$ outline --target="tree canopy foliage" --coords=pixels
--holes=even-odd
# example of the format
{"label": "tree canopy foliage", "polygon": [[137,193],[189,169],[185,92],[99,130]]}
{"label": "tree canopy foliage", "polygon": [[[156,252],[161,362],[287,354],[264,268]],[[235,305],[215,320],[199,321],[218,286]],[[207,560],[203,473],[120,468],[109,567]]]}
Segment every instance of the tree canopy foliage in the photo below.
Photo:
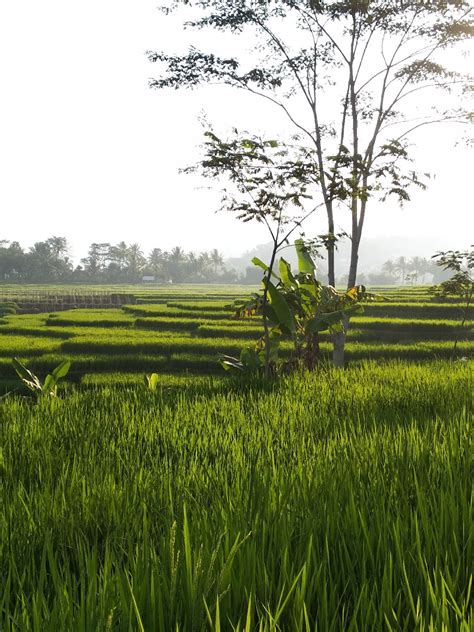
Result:
{"label": "tree canopy foliage", "polygon": [[71,282],[114,283],[133,283],[140,282],[144,276],[149,276],[162,283],[175,282],[235,282],[238,276],[234,271],[226,269],[222,254],[216,249],[197,253],[184,251],[179,245],[168,251],[154,247],[146,257],[139,244],[128,244],[122,241],[117,244],[103,243],[91,243],[87,256],[81,259],[80,265],[75,266],[69,254],[69,245],[65,237],[52,237],[36,243],[26,251],[17,241],[0,241],[0,282],[53,283]]}
{"label": "tree canopy foliage", "polygon": [[402,204],[410,199],[410,187],[426,187],[423,175],[413,168],[409,144],[415,130],[438,123],[466,124],[473,121],[473,114],[462,105],[462,99],[473,87],[472,77],[448,66],[445,50],[473,36],[473,6],[463,0],[448,2],[409,0],[278,0],[271,2],[249,2],[245,0],[192,0],[162,5],[165,14],[183,8],[186,28],[196,30],[210,29],[233,35],[247,34],[247,41],[254,43],[250,54],[234,53],[231,48],[235,38],[229,37],[225,55],[192,47],[184,54],[173,54],[168,51],[149,52],[150,60],[160,65],[159,75],[149,83],[154,88],[194,88],[202,84],[225,84],[263,98],[284,112],[299,140],[304,140],[314,153],[315,190],[324,204],[327,217],[328,284],[335,285],[335,253],[338,222],[348,223],[351,251],[347,282],[349,288],[356,284],[360,243],[369,202],[394,197]]}
{"label": "tree canopy foliage", "polygon": [[[443,51],[473,35],[474,29],[470,3],[459,0],[451,2],[434,2],[379,0],[276,0],[272,2],[248,2],[244,0],[199,0],[168,3],[161,8],[167,13],[187,5],[193,15],[186,21],[185,28],[201,30],[208,28],[232,34],[248,32],[256,43],[250,55],[224,57],[192,47],[185,55],[174,55],[165,51],[149,52],[150,60],[161,63],[160,75],[149,83],[154,88],[192,88],[205,83],[227,84],[263,97],[283,110],[314,152],[318,173],[317,186],[326,205],[329,234],[335,235],[335,211],[337,205],[349,207],[352,223],[351,237],[353,248],[348,284],[354,284],[357,271],[357,255],[369,198],[394,196],[401,202],[409,200],[409,186],[424,186],[421,176],[409,166],[408,138],[416,129],[439,122],[468,123],[473,115],[460,105],[459,96],[472,88],[472,78],[445,65]],[[426,107],[419,109],[419,97],[424,93],[435,93],[440,91],[453,92],[455,107],[447,109],[445,99],[425,94]],[[328,254],[329,283],[335,284],[334,243],[329,243]]]}

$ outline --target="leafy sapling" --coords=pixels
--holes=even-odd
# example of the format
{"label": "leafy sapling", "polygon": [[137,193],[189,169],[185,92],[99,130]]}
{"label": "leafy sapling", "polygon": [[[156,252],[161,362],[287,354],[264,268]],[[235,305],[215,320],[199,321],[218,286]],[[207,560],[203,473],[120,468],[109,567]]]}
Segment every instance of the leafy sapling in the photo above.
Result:
{"label": "leafy sapling", "polygon": [[278,252],[295,232],[301,230],[303,224],[322,204],[314,205],[308,190],[316,187],[319,181],[319,172],[314,150],[305,146],[283,143],[274,139],[263,139],[255,135],[243,134],[234,129],[232,138],[224,140],[210,130],[205,132],[205,156],[198,167],[204,176],[218,179],[225,178],[230,186],[223,191],[222,209],[236,213],[237,218],[244,222],[254,221],[265,225],[271,238],[272,250],[268,266],[257,264],[264,270],[262,304],[262,311],[264,334],[264,371],[267,377],[270,370],[272,347],[267,308],[271,300],[273,270]]}
{"label": "leafy sapling", "polygon": [[149,375],[144,375],[144,382],[147,389],[151,391],[156,391],[159,383],[159,377],[157,373],[153,373]]}
{"label": "leafy sapling", "polygon": [[71,364],[70,360],[64,360],[49,374],[45,378],[43,383],[41,379],[16,358],[13,358],[12,363],[15,370],[23,385],[27,388],[37,397],[46,395],[52,397],[57,397],[58,381],[66,377],[69,371]]}
{"label": "leafy sapling", "polygon": [[474,296],[474,245],[471,245],[470,250],[458,251],[453,250],[435,253],[432,258],[436,260],[436,264],[446,270],[452,271],[454,273],[452,277],[433,288],[434,295],[441,298],[453,296],[462,299],[463,303],[461,310],[461,321],[459,333],[456,337],[453,348],[452,355],[456,354],[457,344],[462,330],[465,324]]}
{"label": "leafy sapling", "polygon": [[331,286],[323,286],[316,277],[316,266],[304,241],[300,239],[295,241],[298,262],[298,271],[294,273],[290,265],[284,258],[280,258],[278,264],[279,276],[257,257],[252,260],[255,265],[265,270],[267,274],[263,281],[268,294],[268,302],[264,302],[262,295],[254,294],[250,299],[236,301],[234,305],[238,318],[258,314],[266,314],[270,334],[260,339],[255,346],[243,349],[239,359],[223,355],[220,360],[224,369],[236,369],[246,373],[266,367],[267,358],[272,372],[279,368],[279,348],[282,337],[287,335],[293,342],[293,351],[290,360],[283,365],[285,369],[301,366],[313,371],[320,358],[319,336],[320,332],[328,331],[332,333],[343,331],[345,321],[350,314],[363,311],[362,302],[378,300],[382,298],[366,291],[364,286],[355,286],[343,292],[339,292]]}

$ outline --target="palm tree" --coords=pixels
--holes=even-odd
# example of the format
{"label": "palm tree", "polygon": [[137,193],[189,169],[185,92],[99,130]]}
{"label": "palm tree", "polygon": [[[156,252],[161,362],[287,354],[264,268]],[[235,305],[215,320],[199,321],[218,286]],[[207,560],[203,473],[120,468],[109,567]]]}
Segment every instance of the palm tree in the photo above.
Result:
{"label": "palm tree", "polygon": [[199,281],[201,276],[201,263],[199,259],[194,252],[191,251],[186,254],[187,262],[187,267],[188,271],[187,275],[187,279],[191,281]]}
{"label": "palm tree", "polygon": [[404,284],[406,279],[406,275],[408,268],[408,263],[405,257],[403,256],[399,256],[395,262],[396,270],[401,278],[402,284]]}
{"label": "palm tree", "polygon": [[127,268],[130,275],[135,278],[139,275],[146,262],[144,255],[138,243],[134,243],[129,246],[127,250],[128,255]]}
{"label": "palm tree", "polygon": [[396,263],[395,263],[391,260],[387,260],[382,266],[382,271],[384,272],[391,277],[396,278],[397,276],[397,271],[398,271]]}
{"label": "palm tree", "polygon": [[223,266],[224,262],[223,256],[219,252],[217,249],[213,249],[209,254],[213,267],[214,274],[217,275],[218,270]]}
{"label": "palm tree", "polygon": [[199,261],[201,269],[201,273],[204,281],[209,281],[209,275],[212,270],[213,264],[211,257],[208,252],[201,252],[199,256]]}
{"label": "palm tree", "polygon": [[127,266],[128,261],[129,257],[129,248],[125,242],[121,240],[117,245],[110,247],[110,257],[111,261],[115,264],[120,271],[124,270]]}
{"label": "palm tree", "polygon": [[45,243],[49,245],[51,256],[56,259],[67,258],[69,247],[66,237],[51,236],[53,237],[48,238]]}
{"label": "palm tree", "polygon": [[410,267],[414,274],[417,282],[418,282],[418,277],[421,276],[421,282],[424,283],[426,274],[430,271],[430,264],[428,260],[423,257],[413,257],[410,261]]}
{"label": "palm tree", "polygon": [[182,248],[177,246],[172,249],[168,259],[170,266],[170,271],[171,277],[173,281],[182,281],[184,277],[185,273],[186,254]]}
{"label": "palm tree", "polygon": [[157,277],[163,274],[164,252],[159,248],[154,248],[150,253],[147,260],[149,266],[153,274]]}

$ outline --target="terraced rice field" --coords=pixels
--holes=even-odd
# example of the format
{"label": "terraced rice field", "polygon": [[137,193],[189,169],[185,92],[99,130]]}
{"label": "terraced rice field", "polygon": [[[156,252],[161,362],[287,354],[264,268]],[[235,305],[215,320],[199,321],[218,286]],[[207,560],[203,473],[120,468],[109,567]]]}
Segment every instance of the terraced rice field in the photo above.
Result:
{"label": "terraced rice field", "polygon": [[[129,381],[140,380],[144,372],[157,372],[168,375],[197,375],[222,373],[217,361],[219,353],[238,355],[240,348],[261,336],[261,325],[258,319],[235,319],[229,306],[236,297],[248,294],[253,290],[246,287],[179,286],[173,287],[147,288],[137,292],[137,287],[122,289],[121,295],[129,295],[131,303],[118,307],[77,309],[61,311],[11,315],[0,320],[0,379],[6,389],[14,378],[10,364],[12,356],[17,356],[39,372],[44,372],[66,357],[72,360],[71,378],[89,384],[103,380],[102,374],[107,374],[110,382],[123,382],[125,373]],[[382,303],[367,305],[364,314],[352,318],[347,345],[348,362],[369,359],[392,359],[425,360],[450,357],[454,340],[458,338],[457,355],[470,357],[474,348],[473,321],[469,320],[460,331],[460,305],[454,301],[440,302],[432,299],[428,288],[378,288],[389,299]],[[331,347],[328,337],[323,334],[322,350],[329,357]],[[282,344],[284,351],[290,349],[290,342]]]}

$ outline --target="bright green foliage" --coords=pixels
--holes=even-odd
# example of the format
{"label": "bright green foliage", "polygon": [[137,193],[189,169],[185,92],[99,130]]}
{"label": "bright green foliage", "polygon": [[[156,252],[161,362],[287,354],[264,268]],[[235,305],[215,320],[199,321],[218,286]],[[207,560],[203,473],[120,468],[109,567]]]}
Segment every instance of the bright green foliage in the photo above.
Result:
{"label": "bright green foliage", "polygon": [[0,318],[6,316],[12,315],[17,313],[18,307],[15,302],[0,302]]}
{"label": "bright green foliage", "polygon": [[[437,259],[437,264],[445,269],[454,273],[452,277],[434,288],[435,295],[441,297],[458,297],[462,299],[464,303],[462,313],[461,329],[465,325],[474,296],[474,245],[471,245],[470,250],[460,251],[449,251],[436,253],[433,258]],[[453,355],[456,351],[458,340],[456,337],[453,348]]]}
{"label": "bright green foliage", "polygon": [[[140,288],[140,297],[146,304],[130,305],[128,309],[108,309],[68,310],[54,313],[24,314],[11,315],[0,324],[0,390],[6,392],[17,386],[17,378],[11,364],[11,358],[16,356],[36,374],[45,375],[66,358],[74,363],[68,374],[68,381],[92,381],[95,374],[110,373],[110,383],[121,383],[123,374],[127,373],[133,383],[143,385],[143,375],[155,370],[161,374],[226,376],[218,364],[219,353],[238,357],[242,346],[255,344],[261,336],[261,315],[236,319],[230,302],[238,297],[245,298],[250,305],[257,295],[249,297],[249,288],[217,287],[168,286],[159,288]],[[409,287],[393,288],[379,287],[373,290],[387,297],[387,301],[364,303],[364,315],[351,315],[351,326],[347,334],[346,355],[350,363],[373,357],[381,361],[393,358],[416,360],[451,357],[454,339],[458,339],[456,355],[470,357],[474,349],[473,320],[467,320],[461,325],[464,306],[460,298],[433,298],[429,287]],[[288,360],[294,346],[289,335],[281,338],[277,354],[283,362]],[[329,353],[329,332],[318,332],[320,355],[325,360]],[[280,266],[275,271],[283,278],[285,273]]]}
{"label": "bright green foliage", "polygon": [[306,368],[313,369],[320,358],[320,348],[319,333],[325,331],[334,332],[343,330],[350,314],[364,311],[361,302],[378,300],[377,295],[367,292],[365,286],[357,286],[340,293],[331,286],[324,286],[316,279],[316,267],[303,240],[299,239],[295,243],[299,269],[297,273],[293,273],[290,265],[283,257],[278,261],[279,277],[264,263],[256,257],[251,261],[264,270],[263,293],[252,295],[251,299],[236,301],[234,305],[238,316],[252,316],[256,314],[263,314],[265,331],[263,337],[252,347],[247,347],[242,350],[239,359],[227,355],[221,356],[220,361],[225,370],[254,371],[265,367],[265,376],[269,374],[268,367],[277,368],[279,350],[282,336],[286,335],[291,337],[295,349],[289,364],[296,366],[303,363]]}
{"label": "bright green foliage", "polygon": [[66,377],[69,371],[71,364],[70,360],[64,360],[47,375],[42,383],[38,376],[36,375],[23,364],[22,364],[18,358],[13,358],[12,363],[14,368],[23,385],[27,387],[35,396],[46,395],[52,397],[56,397],[57,393],[58,381]]}
{"label": "bright green foliage", "polygon": [[151,373],[153,374],[145,375],[144,377],[144,381],[147,388],[151,391],[156,391],[159,383],[159,377],[157,373]]}
{"label": "bright green foliage", "polygon": [[472,363],[407,364],[398,362],[292,375],[272,382],[187,381],[185,388],[148,391],[140,381],[113,388],[106,381],[80,390],[70,389],[59,399],[41,398],[34,408],[21,398],[7,397],[0,402],[0,626],[1,632],[182,631],[342,631],[469,632],[474,624],[471,562],[474,556],[472,478]]}

